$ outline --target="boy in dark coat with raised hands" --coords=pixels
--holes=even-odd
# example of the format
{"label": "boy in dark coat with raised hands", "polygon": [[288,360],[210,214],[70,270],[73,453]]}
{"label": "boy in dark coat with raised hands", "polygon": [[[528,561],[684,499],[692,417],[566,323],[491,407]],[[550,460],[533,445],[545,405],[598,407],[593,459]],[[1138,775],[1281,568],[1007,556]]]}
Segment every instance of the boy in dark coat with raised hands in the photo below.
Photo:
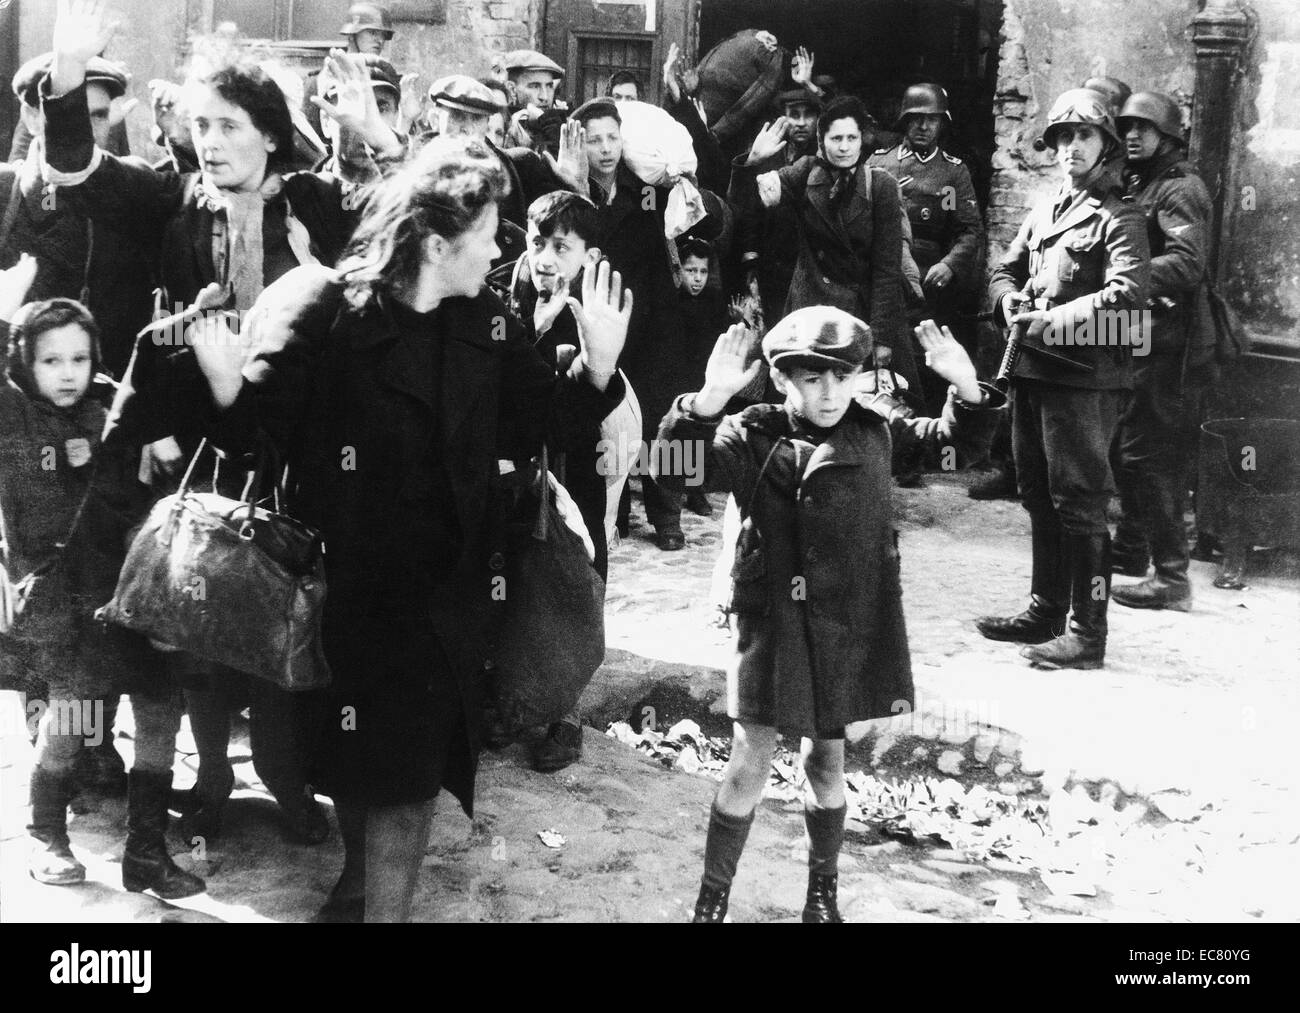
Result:
{"label": "boy in dark coat with raised hands", "polygon": [[[737,616],[737,648],[728,672],[728,714],[735,722],[731,757],[712,807],[696,921],[722,921],[726,911],[730,884],[764,786],[778,734],[799,736],[808,785],[805,813],[809,844],[809,882],[804,922],[837,922],[837,864],[846,813],[843,768],[845,726],[911,710],[914,694],[902,608],[897,541],[891,506],[892,448],[952,442],[959,428],[982,429],[994,416],[979,410],[991,396],[977,383],[974,367],[951,333],[926,320],[916,329],[930,367],[954,384],[941,419],[911,418],[890,397],[871,391],[861,365],[871,356],[871,328],[840,309],[814,305],[788,315],[763,338],[763,353],[785,405],[757,404],[736,415],[720,417],[729,399],[756,377],[763,363],[748,364],[749,337],[743,325],[734,325],[718,340],[707,367],[703,390],[679,397],[660,428],[661,446],[680,446],[683,452],[659,457],[703,465],[690,479],[709,490],[734,492],[743,519],[732,574],[732,610]],[[661,472],[657,480],[680,490],[688,476]]]}

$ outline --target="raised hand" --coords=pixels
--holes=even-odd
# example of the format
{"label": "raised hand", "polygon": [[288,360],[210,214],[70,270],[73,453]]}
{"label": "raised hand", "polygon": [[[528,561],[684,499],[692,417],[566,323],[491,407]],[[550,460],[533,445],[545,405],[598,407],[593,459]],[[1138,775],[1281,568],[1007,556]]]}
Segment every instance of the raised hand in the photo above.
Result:
{"label": "raised hand", "polygon": [[185,133],[177,112],[181,89],[179,85],[168,80],[155,78],[148,82],[152,111],[155,124],[162,135],[173,141],[184,140]]}
{"label": "raised hand", "polygon": [[792,65],[791,74],[793,82],[801,86],[806,86],[812,83],[813,73],[814,55],[801,45],[792,59]]}
{"label": "raised hand", "polygon": [[56,19],[53,36],[53,61],[51,73],[51,86],[55,94],[62,95],[76,88],[84,81],[85,67],[89,60],[103,52],[111,40],[117,27],[109,20],[106,0],[58,0]]}
{"label": "raised hand", "polygon": [[746,163],[752,165],[761,163],[779,154],[786,144],[785,138],[789,122],[785,116],[780,116],[775,120],[764,124],[753,141]]}
{"label": "raised hand", "polygon": [[0,272],[0,321],[11,322],[17,312],[25,303],[27,294],[35,278],[38,265],[36,259],[29,254],[23,253],[14,265]]}
{"label": "raised hand", "polygon": [[694,413],[706,417],[721,414],[730,399],[755,379],[766,364],[761,358],[749,363],[754,334],[744,325],[737,323],[730,326],[718,339],[706,365],[704,385],[694,399]]}
{"label": "raised hand", "polygon": [[322,112],[359,137],[377,153],[393,153],[401,147],[398,139],[381,117],[374,96],[368,69],[361,54],[332,49],[326,59],[322,79],[328,75],[336,83],[335,104],[315,95],[310,99]]}
{"label": "raised hand", "polygon": [[925,354],[926,365],[957,388],[957,396],[965,401],[978,402],[982,399],[975,368],[969,356],[946,326],[941,328],[932,320],[923,320],[915,329],[916,336]]}
{"label": "raised hand", "polygon": [[578,120],[567,120],[561,125],[558,160],[546,151],[544,156],[553,171],[566,183],[585,198],[589,192],[589,164],[586,151],[586,130]]}
{"label": "raised hand", "polygon": [[190,309],[200,311],[199,319],[186,329],[185,340],[193,349],[197,361],[212,391],[214,402],[223,409],[233,403],[243,383],[241,372],[250,336],[243,327],[237,335],[230,330],[226,313],[219,309],[226,301],[228,294],[227,288],[214,282],[205,286],[198,294]]}
{"label": "raised hand", "polygon": [[416,73],[402,74],[400,81],[399,122],[402,127],[408,127],[417,120],[423,110],[424,100],[423,90],[419,86],[420,75]]}
{"label": "raised hand", "polygon": [[602,390],[614,373],[625,342],[633,304],[632,290],[623,288],[620,272],[612,271],[608,261],[601,260],[597,269],[587,268],[583,274],[581,302],[570,296],[565,299],[577,322],[588,379]]}
{"label": "raised hand", "polygon": [[679,102],[681,98],[681,85],[678,77],[677,66],[680,56],[679,46],[674,42],[670,46],[663,68],[663,83],[668,90],[673,103]]}

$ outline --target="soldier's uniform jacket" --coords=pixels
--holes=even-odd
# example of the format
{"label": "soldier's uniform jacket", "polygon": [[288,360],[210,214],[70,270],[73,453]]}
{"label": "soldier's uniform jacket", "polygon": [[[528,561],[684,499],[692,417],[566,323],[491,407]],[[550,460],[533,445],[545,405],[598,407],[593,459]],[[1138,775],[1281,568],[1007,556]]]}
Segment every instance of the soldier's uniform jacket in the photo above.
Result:
{"label": "soldier's uniform jacket", "polygon": [[912,254],[923,277],[930,267],[941,261],[951,269],[958,283],[968,288],[974,285],[979,253],[983,240],[983,226],[969,171],[961,160],[938,147],[924,160],[904,142],[889,148],[878,149],[868,160],[869,165],[886,170],[899,181],[905,211],[912,229]]}
{"label": "soldier's uniform jacket", "polygon": [[1146,306],[1150,272],[1150,260],[1145,219],[1138,204],[1123,197],[1104,176],[1090,187],[1072,196],[1068,182],[1031,211],[1008,250],[991,275],[989,292],[997,320],[1005,325],[1002,301],[1007,294],[1026,291],[1037,307],[1050,310],[1049,334],[1057,341],[1046,350],[1091,367],[1091,371],[1068,367],[1035,352],[1046,342],[1025,340],[1014,376],[1068,386],[1095,389],[1131,389],[1131,345],[1098,343],[1120,325],[1116,317],[1103,317],[1104,311],[1141,312]]}
{"label": "soldier's uniform jacket", "polygon": [[1207,189],[1178,150],[1126,174],[1128,193],[1134,196],[1145,216],[1151,257],[1149,299],[1152,321],[1152,355],[1168,355],[1187,353],[1186,366],[1195,367],[1209,363],[1214,357],[1215,335],[1206,286],[1206,261],[1212,205]]}

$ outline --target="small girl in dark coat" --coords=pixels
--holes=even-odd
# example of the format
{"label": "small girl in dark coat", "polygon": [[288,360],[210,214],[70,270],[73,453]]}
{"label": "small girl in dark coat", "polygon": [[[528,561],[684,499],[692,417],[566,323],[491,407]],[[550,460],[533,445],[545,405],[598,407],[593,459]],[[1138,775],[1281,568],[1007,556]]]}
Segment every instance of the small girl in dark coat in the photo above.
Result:
{"label": "small girl in dark coat", "polygon": [[[799,736],[808,789],[804,805],[809,844],[809,883],[804,922],[839,922],[836,900],[837,864],[846,813],[843,770],[845,726],[911,710],[914,694],[902,608],[897,544],[891,506],[891,447],[952,442],[959,426],[993,414],[972,411],[986,400],[969,358],[949,332],[926,320],[916,331],[932,368],[955,385],[942,419],[911,418],[890,397],[868,393],[860,369],[871,353],[871,330],[861,319],[822,305],[792,312],[764,337],[762,348],[785,405],[754,404],[737,415],[720,417],[730,398],[758,375],[762,362],[747,365],[750,338],[742,324],[721,335],[709,360],[702,390],[679,398],[661,425],[660,440],[702,446],[704,452],[680,457],[703,462],[704,489],[733,492],[743,515],[732,574],[732,610],[737,614],[737,650],[728,673],[728,714],[735,720],[732,753],[711,812],[703,880],[694,920],[722,921],[731,884],[768,772],[778,734]],[[660,474],[658,480],[681,489],[683,475]]]}
{"label": "small girl in dark coat", "polygon": [[[118,686],[115,677],[138,666],[147,670],[152,653],[135,634],[100,631],[92,618],[94,609],[112,596],[124,555],[128,527],[148,503],[148,490],[138,482],[139,456],[104,452],[99,443],[107,412],[99,400],[88,394],[99,366],[98,326],[84,306],[70,299],[30,303],[14,314],[12,337],[8,323],[0,323],[9,351],[7,375],[0,389],[0,492],[11,581],[37,574],[30,599],[2,646],[7,666],[21,668],[30,682],[48,687],[37,731],[36,763],[31,775],[30,874],[41,883],[63,885],[84,881],[85,869],[71,852],[66,821],[73,765],[80,753],[113,732],[104,720],[103,698],[130,688],[136,720],[136,749],[128,807],[128,837],[122,865],[124,886],[131,891],[152,888],[168,899],[203,891],[203,881],[175,867],[166,849],[162,824],[135,791],[141,772],[170,775],[180,715],[179,703],[138,669],[132,687]],[[0,318],[10,315],[11,303],[0,294]]]}

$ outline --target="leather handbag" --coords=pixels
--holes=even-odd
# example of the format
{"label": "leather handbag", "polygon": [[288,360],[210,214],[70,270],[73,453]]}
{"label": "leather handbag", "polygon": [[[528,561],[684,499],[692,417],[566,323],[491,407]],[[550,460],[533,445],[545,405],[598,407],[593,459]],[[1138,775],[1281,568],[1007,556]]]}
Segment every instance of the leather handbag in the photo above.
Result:
{"label": "leather handbag", "polygon": [[489,671],[489,690],[499,721],[512,730],[553,723],[571,711],[605,657],[604,582],[592,565],[581,537],[569,526],[557,508],[544,451],[536,480],[518,492],[511,519],[507,525],[507,550],[499,586],[504,593],[504,608]]}
{"label": "leather handbag", "polygon": [[[280,504],[283,482],[274,450],[264,445],[240,499],[190,489],[196,464],[208,444],[204,439],[191,460],[176,494],[160,499],[133,538],[112,600],[96,613],[100,618],[147,635],[157,643],[265,679],[286,690],[311,690],[329,685],[330,673],[321,642],[321,622],[326,592],[322,537],[316,531],[283,513]],[[269,483],[274,510],[259,506],[262,488]]]}

